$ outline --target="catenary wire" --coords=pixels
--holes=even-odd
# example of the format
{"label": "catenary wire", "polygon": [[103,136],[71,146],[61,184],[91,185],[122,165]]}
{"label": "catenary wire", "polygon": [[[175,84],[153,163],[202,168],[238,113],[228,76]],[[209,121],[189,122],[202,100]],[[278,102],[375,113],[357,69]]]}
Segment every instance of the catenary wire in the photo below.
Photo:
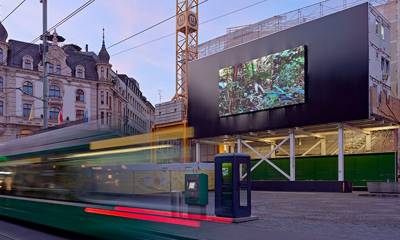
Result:
{"label": "catenary wire", "polygon": [[[268,1],[269,0],[263,0],[245,6],[231,11],[215,17],[209,19],[202,22],[200,22],[200,25],[206,24],[217,20],[228,16],[247,9],[258,5]],[[175,31],[171,33],[167,34],[157,38],[153,39],[149,41],[144,42],[132,47],[122,50],[111,55],[112,56],[114,56],[130,51],[138,48],[158,41],[175,35]]]}
{"label": "catenary wire", "polygon": [[10,16],[25,2],[27,1],[25,0],[24,0],[20,2],[9,14],[0,21],[0,23],[2,23]]}
{"label": "catenary wire", "polygon": [[[158,26],[176,17],[177,16],[176,14],[167,18],[152,25],[142,30],[127,37],[126,37],[119,41],[110,45],[111,46],[107,47],[108,49],[120,44],[132,38],[141,34]],[[209,1],[210,0],[205,0],[201,2],[192,7],[193,8],[194,8],[201,5],[202,4]]]}
{"label": "catenary wire", "polygon": [[[90,0],[86,2],[81,6],[75,10],[67,16],[61,20],[49,29],[48,28],[48,32],[49,32],[60,26],[77,14],[94,2],[96,0]],[[11,59],[29,47],[31,46],[28,44],[26,44],[26,45],[12,55],[10,58]],[[35,43],[40,39],[43,34],[42,34],[38,36],[38,37],[31,41],[31,43]]]}

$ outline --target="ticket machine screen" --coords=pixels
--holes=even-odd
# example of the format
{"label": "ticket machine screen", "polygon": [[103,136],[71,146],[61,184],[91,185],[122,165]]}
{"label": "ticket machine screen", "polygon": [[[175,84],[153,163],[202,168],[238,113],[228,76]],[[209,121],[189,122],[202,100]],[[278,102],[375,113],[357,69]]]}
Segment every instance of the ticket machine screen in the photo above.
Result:
{"label": "ticket machine screen", "polygon": [[196,187],[196,182],[189,182],[188,187],[189,190],[194,190],[198,187]]}

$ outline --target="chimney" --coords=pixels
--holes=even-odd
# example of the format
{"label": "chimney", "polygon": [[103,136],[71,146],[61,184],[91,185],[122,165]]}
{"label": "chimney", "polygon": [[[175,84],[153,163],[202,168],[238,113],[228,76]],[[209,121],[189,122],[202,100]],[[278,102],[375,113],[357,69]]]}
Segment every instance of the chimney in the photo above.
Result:
{"label": "chimney", "polygon": [[86,44],[85,47],[85,51],[88,52],[88,44]]}

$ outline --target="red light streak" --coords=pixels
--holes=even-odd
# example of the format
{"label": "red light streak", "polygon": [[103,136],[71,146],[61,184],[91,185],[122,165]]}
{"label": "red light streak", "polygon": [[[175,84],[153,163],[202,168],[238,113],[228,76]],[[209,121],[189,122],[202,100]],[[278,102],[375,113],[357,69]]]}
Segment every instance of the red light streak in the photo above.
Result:
{"label": "red light streak", "polygon": [[126,218],[133,219],[148,221],[164,223],[179,225],[197,228],[200,227],[200,222],[196,221],[180,219],[164,217],[148,215],[139,214],[109,210],[103,209],[89,208],[85,208],[84,211],[88,213],[98,214],[102,215],[120,217]]}
{"label": "red light streak", "polygon": [[208,221],[222,223],[231,223],[234,221],[230,218],[226,218],[213,216],[196,214],[192,214],[176,212],[164,211],[148,209],[136,208],[117,206],[113,209],[120,211],[128,212],[133,213],[138,213],[154,215],[170,217],[189,219],[195,220]]}

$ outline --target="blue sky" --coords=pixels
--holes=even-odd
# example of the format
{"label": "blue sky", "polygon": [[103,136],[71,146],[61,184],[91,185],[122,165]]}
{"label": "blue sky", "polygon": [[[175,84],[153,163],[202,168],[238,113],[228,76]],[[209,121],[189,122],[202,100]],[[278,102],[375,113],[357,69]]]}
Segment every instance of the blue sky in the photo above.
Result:
{"label": "blue sky", "polygon": [[[93,4],[61,26],[56,31],[66,39],[66,43],[74,43],[84,48],[85,44],[89,44],[89,50],[97,53],[101,46],[101,29],[105,27],[106,39],[106,45],[110,45],[157,22],[175,14],[175,6],[176,0],[96,0]],[[159,93],[161,89],[162,101],[170,100],[174,94],[175,88],[175,37],[170,37],[119,55],[111,56],[115,53],[169,33],[173,33],[175,29],[175,20],[171,20],[137,37],[109,49],[113,69],[121,73],[125,73],[137,79],[144,94],[154,104],[159,103]],[[319,2],[321,0],[269,0],[261,4],[210,23],[200,26],[199,38],[200,43],[221,35],[225,33],[227,27],[239,26],[248,24],[289,11]],[[30,42],[40,34],[42,27],[41,15],[42,11],[40,0],[27,0],[20,8],[3,23],[9,34],[9,38]],[[259,1],[260,0],[210,0],[199,7],[199,17],[201,22]],[[48,9],[48,26],[50,27],[66,16],[85,2],[87,0],[48,0],[49,4]],[[0,0],[0,14],[1,18],[5,17],[21,0]]]}

